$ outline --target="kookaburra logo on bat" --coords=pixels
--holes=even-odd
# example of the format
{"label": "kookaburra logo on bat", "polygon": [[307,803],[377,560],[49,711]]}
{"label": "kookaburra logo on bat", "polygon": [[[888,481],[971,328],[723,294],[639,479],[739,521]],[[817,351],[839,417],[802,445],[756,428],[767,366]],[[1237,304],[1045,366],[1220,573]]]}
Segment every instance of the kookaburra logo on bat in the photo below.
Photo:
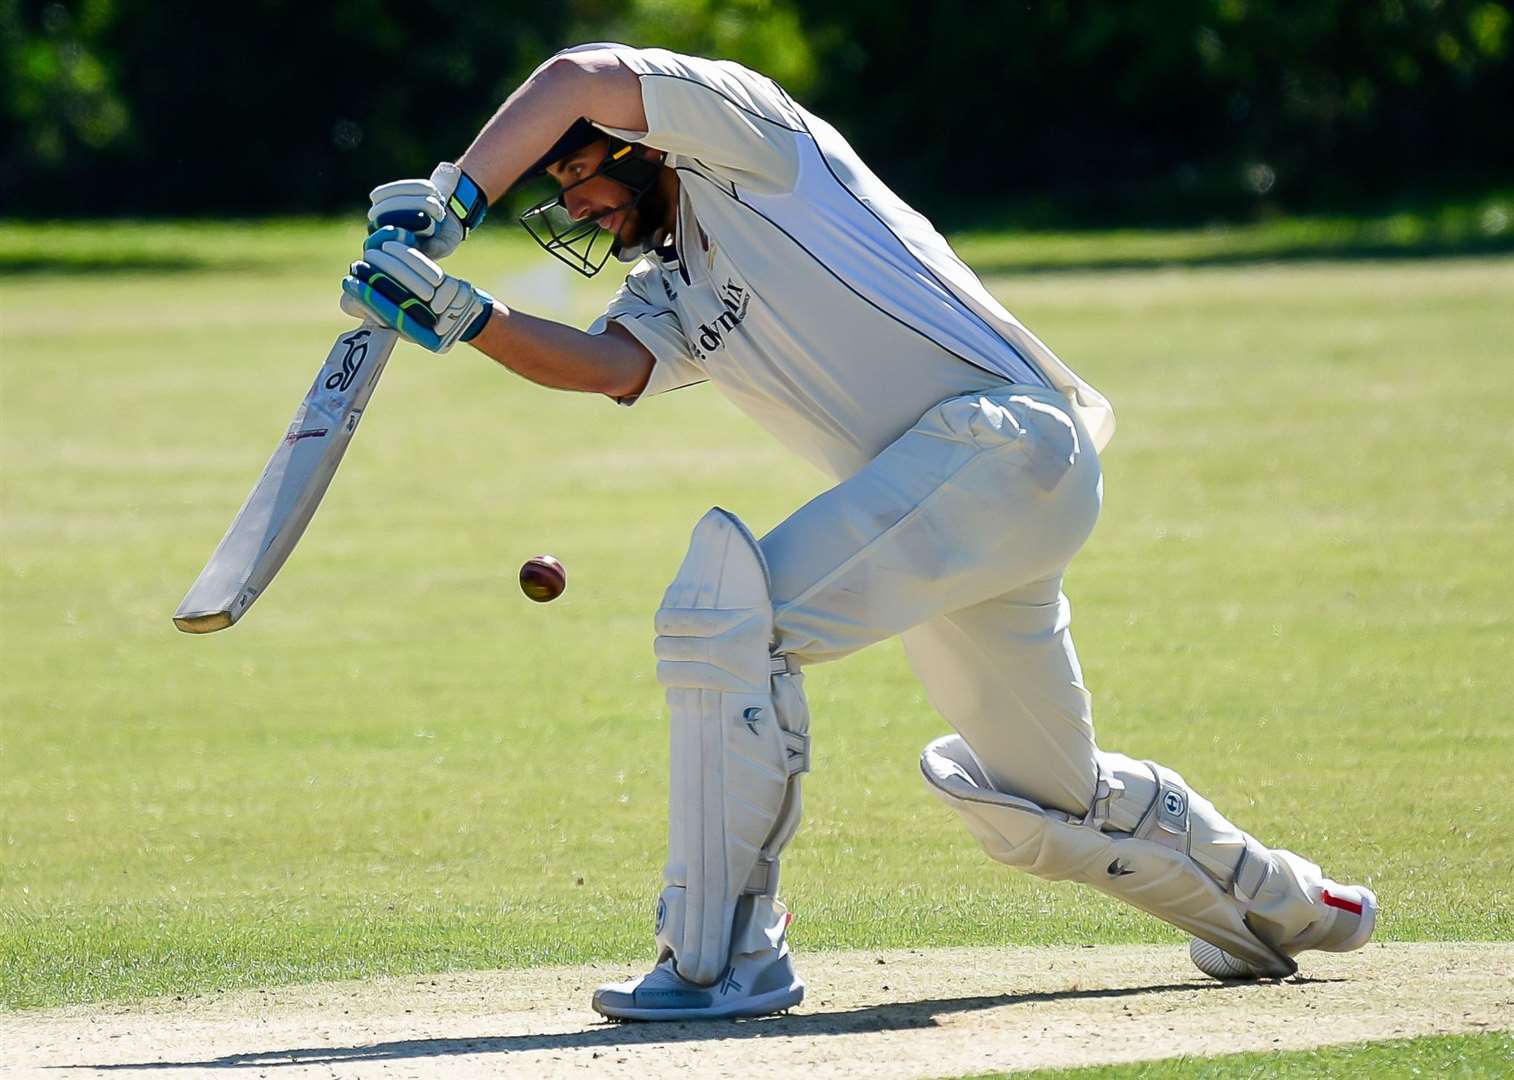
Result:
{"label": "kookaburra logo on bat", "polygon": [[347,351],[342,360],[342,370],[329,376],[325,382],[325,387],[330,390],[344,391],[348,388],[360,369],[366,357],[368,349],[367,339],[372,332],[366,329],[361,329],[339,340],[347,346]]}

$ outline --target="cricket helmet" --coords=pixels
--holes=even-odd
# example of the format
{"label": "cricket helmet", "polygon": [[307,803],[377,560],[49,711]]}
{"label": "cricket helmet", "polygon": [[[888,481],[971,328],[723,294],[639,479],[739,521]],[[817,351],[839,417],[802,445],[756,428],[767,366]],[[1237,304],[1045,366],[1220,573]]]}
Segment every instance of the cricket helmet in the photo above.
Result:
{"label": "cricket helmet", "polygon": [[526,172],[524,179],[544,174],[548,166],[601,139],[609,140],[606,155],[593,172],[525,211],[520,218],[521,223],[542,248],[588,278],[594,276],[613,254],[624,261],[633,261],[643,252],[624,248],[613,234],[601,228],[594,218],[575,220],[566,207],[565,196],[573,187],[604,175],[630,190],[630,198],[610,212],[634,208],[654,185],[661,166],[638,155],[636,145],[606,133],[582,117]]}

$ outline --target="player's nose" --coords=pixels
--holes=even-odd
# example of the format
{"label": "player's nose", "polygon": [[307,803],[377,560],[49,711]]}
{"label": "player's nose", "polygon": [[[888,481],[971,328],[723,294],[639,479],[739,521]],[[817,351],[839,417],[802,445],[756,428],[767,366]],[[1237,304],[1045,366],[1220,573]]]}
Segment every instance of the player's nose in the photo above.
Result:
{"label": "player's nose", "polygon": [[565,208],[572,219],[576,221],[589,217],[592,212],[590,201],[581,192],[571,191],[564,193],[563,198]]}

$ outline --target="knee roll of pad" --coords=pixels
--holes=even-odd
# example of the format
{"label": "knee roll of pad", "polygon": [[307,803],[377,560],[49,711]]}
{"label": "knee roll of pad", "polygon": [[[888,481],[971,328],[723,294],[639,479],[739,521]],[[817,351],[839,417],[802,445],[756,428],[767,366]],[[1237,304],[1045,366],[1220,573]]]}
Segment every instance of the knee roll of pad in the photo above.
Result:
{"label": "knee roll of pad", "polygon": [[717,508],[706,514],[693,531],[689,551],[656,616],[658,677],[665,687],[671,720],[669,855],[659,913],[658,947],[673,954],[680,976],[706,985],[718,979],[730,956],[738,901],[744,895],[773,897],[777,887],[778,857],[798,826],[801,808],[798,778],[809,766],[808,714],[799,670],[784,655],[772,656],[773,616],[767,569],[754,537],[736,517]]}
{"label": "knee roll of pad", "polygon": [[1125,800],[1122,777],[1103,771],[1090,814],[1080,819],[995,790],[961,737],[954,735],[932,742],[921,756],[922,773],[931,789],[966,822],[968,828],[992,858],[1049,880],[1070,880],[1088,884],[1173,924],[1246,960],[1260,973],[1277,978],[1294,973],[1296,965],[1253,932],[1246,922],[1246,909],[1187,853],[1191,840],[1189,806],[1193,797],[1175,774],[1154,768],[1149,773],[1158,798]]}

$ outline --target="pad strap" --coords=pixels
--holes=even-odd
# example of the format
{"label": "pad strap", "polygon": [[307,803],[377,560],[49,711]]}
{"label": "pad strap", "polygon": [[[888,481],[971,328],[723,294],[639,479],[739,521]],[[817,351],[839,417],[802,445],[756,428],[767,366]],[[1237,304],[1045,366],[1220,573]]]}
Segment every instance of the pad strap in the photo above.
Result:
{"label": "pad strap", "polygon": [[1186,786],[1174,772],[1147,760],[1145,765],[1156,779],[1158,787],[1157,795],[1134,831],[1134,835],[1162,845],[1185,855],[1189,854],[1190,847],[1189,812],[1189,800]]}
{"label": "pad strap", "polygon": [[1242,855],[1232,878],[1230,891],[1240,901],[1248,906],[1258,898],[1271,873],[1271,861],[1265,848],[1248,835]]}

